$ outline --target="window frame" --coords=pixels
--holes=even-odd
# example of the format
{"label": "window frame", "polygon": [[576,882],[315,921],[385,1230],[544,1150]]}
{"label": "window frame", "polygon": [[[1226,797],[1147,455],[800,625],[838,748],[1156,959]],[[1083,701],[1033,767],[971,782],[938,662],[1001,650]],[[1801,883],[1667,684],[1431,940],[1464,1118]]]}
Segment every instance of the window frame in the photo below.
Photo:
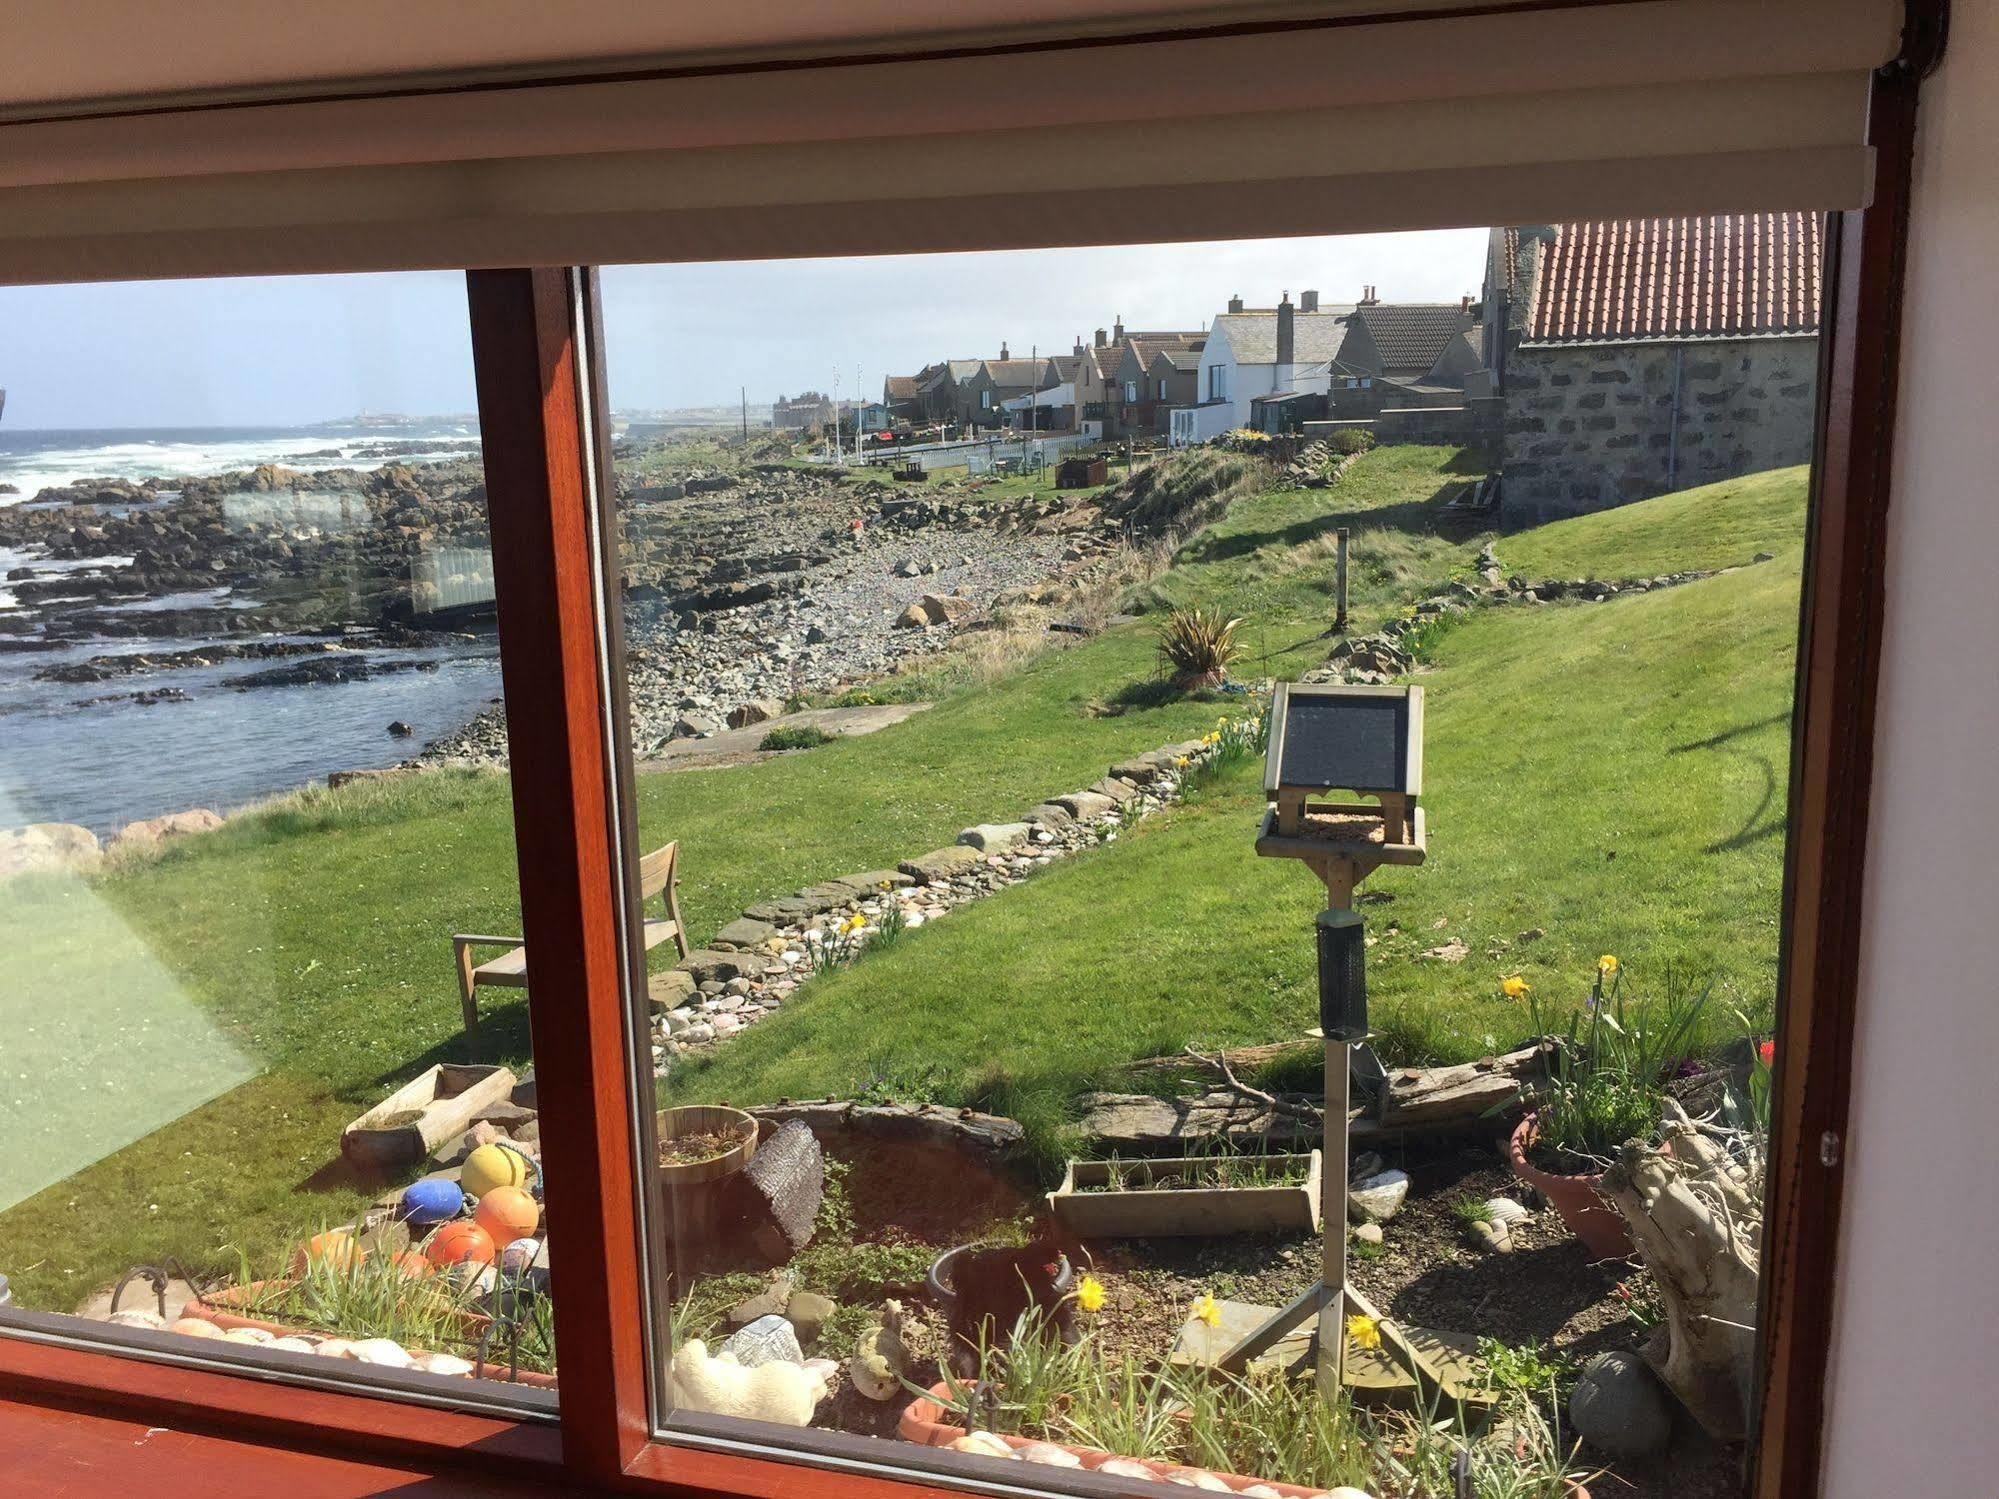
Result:
{"label": "window frame", "polygon": [[[14,1405],[120,1411],[275,1447],[419,1459],[433,1471],[507,1474],[536,1484],[646,1492],[665,1486],[745,1495],[861,1499],[887,1484],[940,1499],[962,1492],[916,1475],[887,1477],[655,1439],[651,1431],[653,1295],[638,1201],[650,1114],[638,1105],[632,939],[629,768],[616,659],[618,611],[606,608],[608,439],[595,272],[571,267],[468,272],[468,294],[491,514],[524,923],[543,990],[566,997],[529,1015],[540,1089],[562,1104],[543,1119],[551,1211],[563,1224],[564,1262],[597,1272],[563,1279],[555,1317],[563,1373],[558,1424],[437,1409],[375,1394],[283,1385],[234,1368],[127,1355],[115,1343],[0,1334],[0,1427]],[[1858,973],[1858,940],[1882,618],[1884,549],[1917,89],[1928,58],[1905,58],[1876,75],[1867,129],[1879,157],[1873,205],[1842,216],[1828,249],[1811,515],[1803,580],[1780,969],[1781,1053],[1776,1068],[1758,1358],[1763,1378],[1751,1491],[1758,1499],[1803,1499],[1817,1487]]]}

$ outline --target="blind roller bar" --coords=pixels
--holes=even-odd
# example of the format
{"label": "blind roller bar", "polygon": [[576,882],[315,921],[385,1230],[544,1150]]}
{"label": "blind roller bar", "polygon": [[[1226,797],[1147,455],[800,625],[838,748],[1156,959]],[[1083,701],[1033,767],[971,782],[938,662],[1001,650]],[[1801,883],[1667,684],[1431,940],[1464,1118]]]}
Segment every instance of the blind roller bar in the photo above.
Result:
{"label": "blind roller bar", "polygon": [[765,145],[811,141],[912,140],[943,130],[1007,137],[1025,127],[1091,129],[1120,122],[1196,121],[1205,116],[1321,107],[1395,109],[1447,100],[1512,99],[1556,90],[1734,82],[1753,87],[1772,77],[1839,74],[1874,68],[1895,54],[1900,9],[1890,0],[1645,0],[1612,4],[1025,53],[753,71],[611,83],[550,83],[481,91],[278,104],[0,125],[0,188],[84,181]]}

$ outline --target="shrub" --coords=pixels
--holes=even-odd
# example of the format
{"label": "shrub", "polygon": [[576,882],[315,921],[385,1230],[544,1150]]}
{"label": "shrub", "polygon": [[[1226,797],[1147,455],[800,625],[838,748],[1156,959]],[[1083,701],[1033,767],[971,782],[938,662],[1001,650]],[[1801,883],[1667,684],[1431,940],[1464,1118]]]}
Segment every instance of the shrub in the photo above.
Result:
{"label": "shrub", "polygon": [[1218,612],[1195,608],[1174,610],[1159,627],[1159,651],[1178,676],[1185,678],[1199,677],[1220,679],[1238,651],[1237,631],[1241,623],[1239,618],[1223,619]]}
{"label": "shrub", "polygon": [[783,751],[807,749],[830,742],[835,736],[811,725],[779,727],[768,732],[760,743],[760,749],[766,751]]}
{"label": "shrub", "polygon": [[1371,430],[1364,428],[1341,428],[1328,435],[1324,440],[1328,448],[1336,455],[1345,456],[1367,452],[1376,445],[1376,440]]}

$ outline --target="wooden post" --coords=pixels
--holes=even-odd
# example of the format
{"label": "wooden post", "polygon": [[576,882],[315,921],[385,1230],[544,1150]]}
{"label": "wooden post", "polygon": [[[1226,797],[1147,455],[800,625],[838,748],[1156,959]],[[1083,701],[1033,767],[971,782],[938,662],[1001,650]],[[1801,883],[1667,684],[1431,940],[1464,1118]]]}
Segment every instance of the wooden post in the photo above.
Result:
{"label": "wooden post", "polygon": [[1333,629],[1335,634],[1344,634],[1348,628],[1349,574],[1349,528],[1340,527],[1335,530],[1336,544],[1336,616]]}
{"label": "wooden post", "polygon": [[1344,1383],[1347,1252],[1348,1133],[1350,1070],[1349,1044],[1328,1036],[1324,1046],[1324,1094],[1321,1204],[1324,1226],[1317,1331],[1316,1377],[1322,1396],[1333,1399]]}

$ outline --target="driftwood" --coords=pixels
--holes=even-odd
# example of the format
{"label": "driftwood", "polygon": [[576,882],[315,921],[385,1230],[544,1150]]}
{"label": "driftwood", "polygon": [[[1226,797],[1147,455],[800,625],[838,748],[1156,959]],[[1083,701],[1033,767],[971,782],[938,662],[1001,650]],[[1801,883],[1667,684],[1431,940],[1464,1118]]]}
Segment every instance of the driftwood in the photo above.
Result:
{"label": "driftwood", "polygon": [[1226,1050],[1211,1055],[1202,1053],[1190,1045],[1183,1052],[1188,1059],[1218,1073],[1226,1087],[1233,1092],[1278,1114],[1290,1115],[1310,1121],[1323,1121],[1324,1107],[1296,1098],[1280,1097],[1242,1082],[1234,1071]]}
{"label": "driftwood", "polygon": [[1603,1175],[1601,1191],[1625,1218],[1638,1254],[1657,1282],[1665,1309],[1664,1346],[1647,1348],[1647,1357],[1701,1426],[1718,1440],[1744,1438],[1754,1378],[1753,1363],[1761,1233],[1761,1192],[1753,1161],[1747,1170],[1669,1099],[1661,1149],[1630,1141]]}
{"label": "driftwood", "polygon": [[[1146,1094],[1093,1093],[1082,1096],[1082,1131],[1096,1148],[1136,1153],[1154,1153],[1196,1142],[1243,1148],[1293,1147],[1309,1148],[1319,1143],[1323,1127],[1315,1106],[1310,1114],[1275,1109],[1230,1090],[1216,1090],[1196,1098],[1168,1099]],[[1356,1138],[1373,1133],[1373,1121],[1356,1117],[1349,1127]],[[1316,1100],[1296,1098],[1284,1102],[1316,1105]]]}
{"label": "driftwood", "polygon": [[739,1206],[752,1245],[763,1258],[781,1264],[805,1247],[812,1236],[824,1189],[823,1152],[809,1127],[795,1121],[779,1128],[761,1143],[748,1165],[734,1178]]}
{"label": "driftwood", "polygon": [[1521,1106],[1543,1074],[1539,1047],[1528,1048],[1467,1064],[1424,1069],[1396,1069],[1389,1072],[1380,1115],[1384,1130],[1443,1129],[1465,1126]]}
{"label": "driftwood", "polygon": [[[1261,1066],[1293,1056],[1318,1055],[1323,1051],[1323,1042],[1313,1038],[1300,1038],[1292,1040],[1223,1049],[1219,1054],[1234,1068]],[[1127,1070],[1135,1072],[1160,1071],[1184,1071],[1188,1064],[1188,1052],[1139,1059],[1126,1064]],[[1208,1054],[1201,1059],[1206,1062],[1214,1054]]]}

